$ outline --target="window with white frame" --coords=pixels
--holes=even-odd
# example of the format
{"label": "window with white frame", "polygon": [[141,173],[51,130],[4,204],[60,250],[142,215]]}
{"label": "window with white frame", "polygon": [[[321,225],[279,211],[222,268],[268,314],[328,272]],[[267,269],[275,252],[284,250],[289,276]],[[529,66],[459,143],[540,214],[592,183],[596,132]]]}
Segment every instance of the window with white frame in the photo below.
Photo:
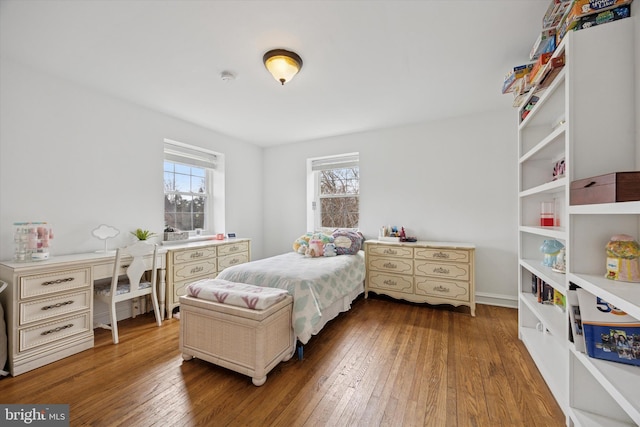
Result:
{"label": "window with white frame", "polygon": [[359,221],[359,153],[350,153],[342,155],[310,159],[308,165],[310,173],[308,189],[310,190],[311,208],[308,218],[313,225],[313,229],[325,228],[357,228]]}
{"label": "window with white frame", "polygon": [[217,166],[218,154],[208,150],[175,141],[164,140],[164,209],[165,227],[169,227],[183,231],[189,231],[197,229],[209,229],[213,221],[213,201],[214,173]]}

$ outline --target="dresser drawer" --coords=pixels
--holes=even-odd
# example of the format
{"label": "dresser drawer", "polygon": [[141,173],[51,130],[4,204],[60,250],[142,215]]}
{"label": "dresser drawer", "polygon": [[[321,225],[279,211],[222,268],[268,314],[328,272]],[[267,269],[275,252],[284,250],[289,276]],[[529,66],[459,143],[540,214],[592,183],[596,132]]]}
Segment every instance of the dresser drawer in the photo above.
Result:
{"label": "dresser drawer", "polygon": [[460,301],[470,301],[469,283],[467,282],[443,280],[416,276],[415,279],[415,284],[416,288],[415,293],[419,295],[435,296],[448,299],[452,299]]}
{"label": "dresser drawer", "polygon": [[368,255],[378,255],[388,257],[396,257],[413,258],[413,248],[411,248],[400,246],[368,245]]}
{"label": "dresser drawer", "polygon": [[179,251],[173,251],[173,264],[180,264],[195,261],[202,259],[216,258],[216,248],[217,247],[213,246],[199,248]]}
{"label": "dresser drawer", "polygon": [[218,271],[221,271],[226,268],[235,265],[245,263],[249,261],[249,257],[248,252],[241,252],[243,253],[238,253],[218,258]]}
{"label": "dresser drawer", "polygon": [[[111,263],[101,264],[94,266],[93,272],[94,276],[94,280],[98,279],[111,278],[113,274],[114,264],[113,262]],[[130,263],[123,260],[121,265],[119,269],[118,276],[126,274],[126,270]],[[152,266],[149,264],[149,268]]]}
{"label": "dresser drawer", "polygon": [[236,253],[243,252],[248,252],[249,244],[246,240],[242,242],[236,242],[222,245],[218,246],[218,256],[223,256]]}
{"label": "dresser drawer", "polygon": [[375,291],[377,289],[389,290],[411,294],[413,293],[413,285],[411,276],[405,276],[374,272],[370,272],[368,276],[367,286],[369,290]]}
{"label": "dresser drawer", "polygon": [[408,259],[379,257],[375,256],[370,256],[367,262],[368,268],[371,270],[391,272],[405,274],[413,274],[413,260]]}
{"label": "dresser drawer", "polygon": [[206,276],[199,277],[189,280],[177,282],[173,283],[173,291],[171,296],[176,303],[179,302],[179,297],[187,294],[186,287],[191,283],[193,283],[199,280],[208,279],[214,279],[217,275],[216,273]]}
{"label": "dresser drawer", "polygon": [[58,296],[51,298],[39,299],[27,302],[23,302],[19,304],[20,318],[20,326],[58,316],[91,309],[91,291],[87,289],[88,290]]}
{"label": "dresser drawer", "polygon": [[216,275],[216,258],[213,259],[206,259],[198,262],[194,262],[187,264],[176,265],[173,270],[173,281],[176,282],[186,280],[193,280],[201,276]]}
{"label": "dresser drawer", "polygon": [[415,274],[418,275],[440,277],[452,279],[469,280],[470,276],[470,268],[469,264],[464,264],[440,262],[434,262],[418,260],[415,260]]}
{"label": "dresser drawer", "polygon": [[41,296],[90,286],[91,278],[91,272],[90,268],[73,270],[63,270],[35,275],[20,277],[20,298],[24,299],[37,296]]}
{"label": "dresser drawer", "polygon": [[470,260],[469,251],[463,250],[446,249],[430,248],[415,248],[415,259],[426,259],[442,261],[467,262]]}
{"label": "dresser drawer", "polygon": [[52,343],[60,344],[67,338],[82,334],[92,333],[91,326],[91,314],[89,310],[83,313],[75,316],[71,316],[55,321],[29,328],[24,328],[19,330],[19,351],[21,352]]}

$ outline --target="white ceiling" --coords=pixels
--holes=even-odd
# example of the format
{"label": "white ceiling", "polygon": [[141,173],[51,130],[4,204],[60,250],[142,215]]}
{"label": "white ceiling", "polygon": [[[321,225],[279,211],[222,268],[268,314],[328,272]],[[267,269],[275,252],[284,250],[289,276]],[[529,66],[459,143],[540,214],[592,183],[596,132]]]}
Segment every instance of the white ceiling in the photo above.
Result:
{"label": "white ceiling", "polygon": [[[299,0],[280,1],[150,0],[0,0],[0,60],[15,60],[236,138],[264,146],[293,142],[507,108],[513,97],[500,94],[502,80],[509,67],[525,62],[550,0],[505,0],[321,1]],[[300,73],[284,87],[274,80],[261,63],[263,54],[274,47],[297,51],[305,63]],[[229,83],[222,80],[219,74],[227,69],[238,77]]]}

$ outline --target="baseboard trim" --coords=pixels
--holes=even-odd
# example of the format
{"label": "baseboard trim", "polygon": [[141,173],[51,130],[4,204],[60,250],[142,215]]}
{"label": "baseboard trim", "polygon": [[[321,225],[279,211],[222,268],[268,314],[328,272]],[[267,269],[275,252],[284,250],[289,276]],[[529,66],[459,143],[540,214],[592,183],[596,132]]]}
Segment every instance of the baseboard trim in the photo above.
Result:
{"label": "baseboard trim", "polygon": [[479,304],[491,305],[503,307],[514,308],[518,309],[517,297],[510,295],[488,293],[476,292],[476,303]]}

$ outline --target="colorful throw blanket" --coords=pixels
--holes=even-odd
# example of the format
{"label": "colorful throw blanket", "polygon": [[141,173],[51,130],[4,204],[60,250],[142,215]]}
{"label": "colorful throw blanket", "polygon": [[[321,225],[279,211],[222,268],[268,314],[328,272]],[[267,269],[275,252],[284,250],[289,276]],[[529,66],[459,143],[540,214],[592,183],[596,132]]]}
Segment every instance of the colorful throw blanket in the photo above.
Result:
{"label": "colorful throw blanket", "polygon": [[319,257],[313,258],[292,252],[229,267],[220,272],[217,278],[239,283],[245,283],[263,287],[283,289],[293,296],[293,307],[292,324],[297,338],[305,345],[311,337],[315,327],[320,321],[326,308],[358,289],[362,289],[365,276],[364,254],[361,250],[357,255],[343,255],[331,257]]}

